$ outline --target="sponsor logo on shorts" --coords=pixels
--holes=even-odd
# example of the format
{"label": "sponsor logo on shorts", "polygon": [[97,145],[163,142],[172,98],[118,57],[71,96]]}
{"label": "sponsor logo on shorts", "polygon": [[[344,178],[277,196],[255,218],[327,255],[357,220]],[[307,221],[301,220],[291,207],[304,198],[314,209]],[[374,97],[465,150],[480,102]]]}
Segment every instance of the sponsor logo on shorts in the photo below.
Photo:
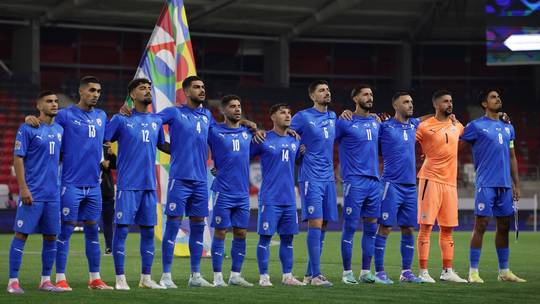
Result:
{"label": "sponsor logo on shorts", "polygon": [[220,224],[222,219],[221,218],[220,216],[215,216],[215,222],[216,224]]}
{"label": "sponsor logo on shorts", "polygon": [[70,209],[66,207],[62,209],[62,213],[65,217],[66,216],[70,213]]}
{"label": "sponsor logo on shorts", "polygon": [[262,226],[263,230],[268,230],[269,226],[269,223],[267,222],[263,222]]}
{"label": "sponsor logo on shorts", "polygon": [[387,220],[389,216],[388,212],[383,212],[382,214],[382,218],[383,220]]}
{"label": "sponsor logo on shorts", "polygon": [[17,223],[17,225],[19,228],[23,226],[24,222],[23,220],[18,220]]}
{"label": "sponsor logo on shorts", "polygon": [[169,208],[172,212],[173,211],[176,209],[176,203],[171,203],[169,204]]}
{"label": "sponsor logo on shorts", "polygon": [[346,210],[346,214],[349,215],[352,213],[352,208],[351,207],[347,207]]}
{"label": "sponsor logo on shorts", "polygon": [[123,213],[121,212],[117,212],[117,215],[116,215],[118,219],[121,219],[123,215]]}
{"label": "sponsor logo on shorts", "polygon": [[483,211],[485,208],[485,204],[483,203],[479,203],[478,205],[478,209],[479,211]]}
{"label": "sponsor logo on shorts", "polygon": [[314,207],[312,206],[308,206],[308,208],[307,209],[309,214],[313,214],[314,210]]}

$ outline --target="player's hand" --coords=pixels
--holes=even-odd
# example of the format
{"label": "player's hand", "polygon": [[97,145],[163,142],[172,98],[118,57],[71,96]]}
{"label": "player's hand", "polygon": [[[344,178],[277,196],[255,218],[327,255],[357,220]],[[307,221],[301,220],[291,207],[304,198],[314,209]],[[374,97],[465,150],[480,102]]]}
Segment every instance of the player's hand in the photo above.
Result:
{"label": "player's hand", "polygon": [[516,202],[520,200],[520,190],[519,186],[514,186],[512,187],[513,201],[517,201]]}
{"label": "player's hand", "polygon": [[249,120],[242,120],[242,122],[241,123],[246,127],[253,133],[256,133],[258,131],[257,126],[258,125],[254,122]]}
{"label": "player's hand", "polygon": [[451,114],[448,116],[451,121],[453,125],[455,125],[459,122],[456,117],[455,114]]}
{"label": "player's hand", "polygon": [[32,205],[33,198],[32,197],[31,193],[28,188],[23,188],[22,190],[21,188],[21,193],[22,203],[25,205]]}
{"label": "player's hand", "polygon": [[351,121],[353,117],[353,112],[350,110],[344,110],[340,116],[340,118]]}
{"label": "player's hand", "polygon": [[289,134],[291,136],[296,138],[296,139],[300,141],[301,139],[300,135],[294,130],[290,129],[287,129],[287,134]]}
{"label": "player's hand", "polygon": [[210,173],[214,176],[218,175],[217,174],[217,169],[218,168],[215,167],[211,168]]}
{"label": "player's hand", "polygon": [[381,122],[383,122],[391,118],[391,117],[388,113],[384,112],[383,113],[379,113],[377,114]]}
{"label": "player's hand", "polygon": [[300,154],[303,155],[305,154],[306,150],[305,145],[301,144],[303,145],[300,145]]}
{"label": "player's hand", "polygon": [[130,109],[126,103],[124,103],[121,108],[120,107],[119,113],[124,116],[131,116],[132,114],[132,112],[131,107]]}
{"label": "player's hand", "polygon": [[253,137],[253,141],[256,143],[260,144],[265,141],[266,136],[266,132],[263,130],[258,130],[254,133]]}
{"label": "player's hand", "polygon": [[40,122],[37,116],[29,115],[25,117],[25,122],[26,124],[36,128],[39,127],[40,123]]}
{"label": "player's hand", "polygon": [[498,112],[499,118],[501,120],[505,122],[506,123],[510,124],[511,122],[510,118],[507,113],[503,112]]}

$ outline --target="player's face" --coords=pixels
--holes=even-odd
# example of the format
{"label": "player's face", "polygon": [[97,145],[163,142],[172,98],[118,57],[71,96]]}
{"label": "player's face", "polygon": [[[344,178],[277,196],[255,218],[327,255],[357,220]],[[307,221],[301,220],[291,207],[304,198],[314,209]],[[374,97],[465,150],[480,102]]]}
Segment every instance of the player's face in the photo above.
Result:
{"label": "player's face", "polygon": [[79,89],[80,98],[83,103],[90,107],[95,107],[100,97],[102,89],[101,90],[101,85],[98,83],[89,83],[89,84],[81,86]]}
{"label": "player's face", "polygon": [[331,93],[329,88],[328,85],[324,84],[320,84],[316,87],[314,92],[310,94],[310,99],[311,97],[312,101],[318,104],[328,106],[331,102]]}
{"label": "player's face", "polygon": [[206,98],[205,93],[205,87],[203,81],[197,80],[191,82],[191,84],[188,88],[184,90],[186,97],[190,99],[194,102],[198,104],[202,104]]}
{"label": "player's face", "polygon": [[409,95],[402,95],[404,96],[400,96],[394,103],[393,106],[397,114],[398,112],[402,117],[409,118],[413,116],[413,101],[411,96]]}
{"label": "player's face", "polygon": [[435,100],[435,107],[440,113],[444,113],[447,117],[453,113],[453,103],[451,95],[443,95]]}
{"label": "player's face", "polygon": [[271,119],[276,126],[282,128],[286,128],[290,127],[291,123],[291,113],[290,109],[283,107],[280,108],[280,109],[271,115]]}
{"label": "player's face", "polygon": [[363,110],[370,111],[373,107],[374,98],[373,97],[373,93],[371,89],[369,88],[363,88],[353,99],[357,105],[359,105]]}
{"label": "player's face", "polygon": [[492,91],[488,94],[487,99],[487,109],[493,112],[499,112],[502,108],[502,101],[499,95],[496,91]]}
{"label": "player's face", "polygon": [[59,101],[58,97],[54,94],[50,94],[52,95],[47,95],[42,97],[38,102],[37,107],[39,111],[48,116],[53,117],[57,115],[58,111],[58,107]]}
{"label": "player's face", "polygon": [[241,104],[239,100],[231,100],[226,106],[222,108],[223,115],[230,121],[232,122],[236,122],[240,121],[242,113]]}
{"label": "player's face", "polygon": [[135,88],[134,88],[130,94],[132,99],[136,102],[141,104],[148,105],[152,103],[151,85],[146,83],[141,83]]}

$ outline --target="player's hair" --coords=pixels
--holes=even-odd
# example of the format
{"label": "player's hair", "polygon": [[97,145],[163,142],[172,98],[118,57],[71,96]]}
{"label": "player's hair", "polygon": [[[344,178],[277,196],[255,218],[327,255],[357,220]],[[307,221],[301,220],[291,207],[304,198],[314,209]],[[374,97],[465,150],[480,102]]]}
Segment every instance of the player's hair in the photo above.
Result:
{"label": "player's hair", "polygon": [[323,80],[316,80],[309,84],[308,89],[308,93],[310,94],[314,93],[317,87],[317,86],[322,85],[329,85],[327,81]]}
{"label": "player's hair", "polygon": [[221,101],[221,105],[222,107],[226,107],[232,100],[237,100],[241,102],[241,100],[239,96],[230,94],[223,96],[223,97]]}
{"label": "player's hair", "polygon": [[190,87],[192,82],[197,81],[204,81],[201,78],[195,75],[185,78],[182,82],[182,89],[184,89],[184,90]]}
{"label": "player's hair", "polygon": [[397,91],[397,93],[396,91],[392,97],[392,103],[393,103],[397,100],[402,96],[409,96],[410,94],[409,92],[405,91]]}
{"label": "player's hair", "polygon": [[369,85],[364,83],[358,85],[353,88],[350,95],[351,99],[360,94],[361,90],[364,89],[371,89],[373,88]]}
{"label": "player's hair", "polygon": [[145,78],[135,78],[128,83],[127,90],[128,94],[129,94],[136,88],[140,85],[142,84],[146,84],[151,85],[151,81]]}
{"label": "player's hair", "polygon": [[494,92],[498,93],[500,97],[501,93],[502,92],[498,89],[494,88],[487,88],[487,89],[480,91],[478,95],[478,102],[481,107],[484,108],[482,104],[483,102],[487,101],[487,99],[489,95],[489,93]]}
{"label": "player's hair", "polygon": [[40,92],[39,93],[36,97],[36,100],[40,100],[42,98],[46,96],[53,95],[57,94],[54,91],[50,90],[44,90]]}
{"label": "player's hair", "polygon": [[284,103],[279,103],[272,105],[269,110],[270,115],[274,114],[275,113],[281,109],[283,108],[285,109],[289,109],[290,111],[290,106],[288,104]]}
{"label": "player's hair", "polygon": [[434,92],[432,96],[432,101],[434,101],[439,98],[445,95],[451,95],[453,94],[449,91],[444,89],[442,89]]}
{"label": "player's hair", "polygon": [[100,80],[97,77],[93,76],[85,76],[81,78],[79,82],[79,87],[85,86],[91,83],[101,84]]}

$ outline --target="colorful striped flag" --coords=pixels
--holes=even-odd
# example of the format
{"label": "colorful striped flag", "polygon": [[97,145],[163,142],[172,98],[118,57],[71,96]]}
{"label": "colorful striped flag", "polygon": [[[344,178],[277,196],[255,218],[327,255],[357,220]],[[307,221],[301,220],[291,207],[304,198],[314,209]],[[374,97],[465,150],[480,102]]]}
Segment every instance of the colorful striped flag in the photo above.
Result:
{"label": "colorful striped flag", "polygon": [[[159,17],[136,72],[135,78],[148,78],[152,83],[153,95],[152,111],[158,112],[165,108],[178,104],[185,103],[185,97],[182,90],[181,83],[187,76],[196,75],[195,63],[183,0],[167,0]],[[158,204],[158,224],[155,229],[157,238],[162,240],[166,216],[164,215],[162,206],[165,202],[167,195],[167,187],[170,164],[170,156],[158,150],[157,160],[158,180],[158,200],[162,204]],[[188,240],[189,234],[189,226],[185,219],[176,240],[175,255],[184,256],[189,256]],[[206,230],[203,255],[207,255],[210,250],[210,233]],[[166,139],[169,139],[167,126],[165,126]]]}

